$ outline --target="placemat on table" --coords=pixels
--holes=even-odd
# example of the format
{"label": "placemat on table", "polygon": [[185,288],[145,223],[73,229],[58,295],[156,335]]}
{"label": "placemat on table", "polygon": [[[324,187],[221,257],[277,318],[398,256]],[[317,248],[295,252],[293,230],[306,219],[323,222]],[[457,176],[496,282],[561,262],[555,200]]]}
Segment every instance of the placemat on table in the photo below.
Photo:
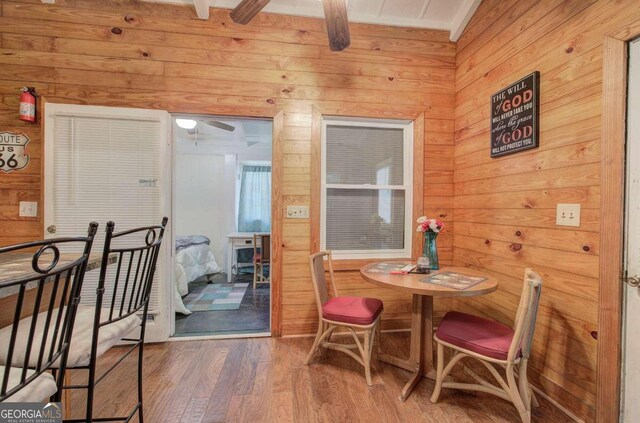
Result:
{"label": "placemat on table", "polygon": [[457,290],[465,290],[474,286],[486,280],[488,278],[472,276],[453,272],[443,272],[431,275],[421,279],[422,282],[434,284]]}
{"label": "placemat on table", "polygon": [[408,263],[378,263],[366,269],[366,273],[388,274],[394,271],[399,271],[408,265]]}

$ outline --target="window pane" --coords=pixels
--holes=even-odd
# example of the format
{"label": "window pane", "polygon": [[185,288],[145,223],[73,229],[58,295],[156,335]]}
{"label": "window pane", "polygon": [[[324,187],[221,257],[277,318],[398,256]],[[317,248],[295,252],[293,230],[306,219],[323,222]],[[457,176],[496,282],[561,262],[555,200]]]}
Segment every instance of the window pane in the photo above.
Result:
{"label": "window pane", "polygon": [[244,165],[241,171],[238,219],[238,232],[270,232],[271,204],[271,166],[254,166]]}
{"label": "window pane", "polygon": [[327,189],[326,237],[326,247],[335,250],[385,250],[389,249],[400,250],[404,249],[405,192],[401,190],[338,189]]}
{"label": "window pane", "polygon": [[326,183],[355,184],[403,185],[404,160],[403,147],[403,128],[382,128],[327,125],[326,132]]}

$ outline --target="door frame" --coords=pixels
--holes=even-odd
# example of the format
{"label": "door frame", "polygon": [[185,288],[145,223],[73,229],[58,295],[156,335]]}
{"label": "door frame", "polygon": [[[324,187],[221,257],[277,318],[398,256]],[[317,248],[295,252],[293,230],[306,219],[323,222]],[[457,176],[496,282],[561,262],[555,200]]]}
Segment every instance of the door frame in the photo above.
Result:
{"label": "door frame", "polygon": [[[242,119],[253,119],[268,120],[272,122],[271,181],[271,259],[269,270],[270,280],[270,327],[269,331],[246,334],[221,334],[185,336],[175,337],[175,315],[173,290],[168,302],[173,316],[169,316],[170,322],[170,341],[247,338],[254,337],[280,337],[282,324],[281,310],[282,251],[283,247],[282,238],[283,200],[282,196],[283,146],[284,111],[279,111],[274,115],[258,116],[239,113],[232,113],[218,114],[214,112],[198,113],[185,113],[173,111],[170,114],[170,126],[174,130],[176,117],[190,117],[194,119],[198,117]],[[177,145],[173,142],[176,134],[172,133],[172,148],[170,153],[172,166],[172,181],[171,186],[172,198],[175,198],[176,169],[175,162]],[[172,228],[171,235],[172,245],[175,245],[175,227]],[[175,201],[172,201],[171,210],[173,216],[175,216]],[[227,254],[234,254],[230,250]]]}
{"label": "door frame", "polygon": [[624,246],[624,212],[626,136],[628,49],[628,42],[640,36],[640,29],[635,29],[631,34],[626,27],[617,32],[604,37],[603,44],[603,75],[602,98],[601,151],[600,261],[599,277],[600,285],[599,294],[596,392],[596,421],[601,422],[617,422],[620,416],[622,349]]}
{"label": "door frame", "polygon": [[[249,109],[221,107],[219,108],[213,107],[206,110],[160,110],[168,113],[171,120],[171,114],[201,114],[236,117],[268,118],[272,120],[272,208],[271,239],[272,253],[270,270],[271,286],[271,337],[281,337],[282,329],[282,263],[283,241],[282,231],[283,221],[283,196],[282,185],[283,173],[284,111],[279,108],[262,108],[260,113],[250,112],[257,109]],[[41,191],[41,200],[44,205],[46,181],[46,168],[43,161],[43,169],[42,173],[44,182]],[[48,108],[60,104],[43,100],[43,117]],[[44,137],[49,129],[45,123],[45,118],[41,119]],[[170,219],[169,225],[171,225],[172,214],[171,205],[169,205],[168,215]],[[167,153],[169,161],[167,168],[171,167],[172,155]],[[172,144],[172,134],[168,133],[168,141]],[[168,121],[167,131],[171,131],[171,125]],[[173,180],[169,186],[169,190],[172,190]],[[168,144],[167,148],[172,151],[172,146]],[[172,274],[172,264],[170,270],[167,274]],[[169,325],[167,325],[167,339],[168,337]],[[174,295],[172,291],[166,295]]]}
{"label": "door frame", "polygon": [[[43,227],[43,233],[45,237],[53,214],[53,187],[54,167],[53,154],[55,131],[52,118],[58,115],[71,115],[81,117],[89,117],[144,120],[158,122],[165,141],[160,147],[160,162],[161,166],[160,179],[161,195],[160,202],[161,216],[169,216],[168,230],[170,234],[172,230],[171,151],[171,139],[170,115],[166,110],[122,107],[100,106],[48,102],[43,102],[42,126],[43,124],[43,172],[42,201],[44,213],[42,221]],[[173,249],[166,247],[166,241],[162,249],[164,253],[164,266],[158,268],[159,281],[166,281],[159,287],[159,309],[156,314],[155,322],[148,322],[145,342],[162,342],[167,340],[169,336],[169,313],[161,307],[172,293],[169,289],[170,284],[166,282],[173,273]],[[102,253],[102,246],[94,246],[93,254]]]}

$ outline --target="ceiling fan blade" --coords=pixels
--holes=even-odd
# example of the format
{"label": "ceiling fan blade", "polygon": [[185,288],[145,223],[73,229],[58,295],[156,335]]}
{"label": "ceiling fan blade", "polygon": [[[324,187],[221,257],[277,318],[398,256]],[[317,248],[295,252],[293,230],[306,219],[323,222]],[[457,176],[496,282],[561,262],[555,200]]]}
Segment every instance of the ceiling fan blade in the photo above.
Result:
{"label": "ceiling fan blade", "polygon": [[214,120],[203,120],[201,122],[213,127],[232,132],[236,129],[234,126],[218,121]]}
{"label": "ceiling fan blade", "polygon": [[232,20],[236,23],[245,25],[249,23],[271,0],[242,0],[238,6],[231,11],[230,16]]}
{"label": "ceiling fan blade", "polygon": [[329,41],[330,49],[333,51],[341,51],[350,45],[350,37],[346,4],[346,0],[322,0]]}

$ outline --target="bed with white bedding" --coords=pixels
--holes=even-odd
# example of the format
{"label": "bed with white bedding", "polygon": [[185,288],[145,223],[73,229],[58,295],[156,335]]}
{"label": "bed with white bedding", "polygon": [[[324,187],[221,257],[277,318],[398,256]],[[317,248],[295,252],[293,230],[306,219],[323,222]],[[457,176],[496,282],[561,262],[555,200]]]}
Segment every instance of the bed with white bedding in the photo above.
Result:
{"label": "bed with white bedding", "polygon": [[175,296],[175,312],[187,315],[192,314],[183,304],[182,297],[188,294],[188,284],[201,276],[219,273],[221,269],[216,262],[213,253],[209,247],[210,241],[207,237],[198,235],[190,236],[176,236],[176,252],[174,262]]}

